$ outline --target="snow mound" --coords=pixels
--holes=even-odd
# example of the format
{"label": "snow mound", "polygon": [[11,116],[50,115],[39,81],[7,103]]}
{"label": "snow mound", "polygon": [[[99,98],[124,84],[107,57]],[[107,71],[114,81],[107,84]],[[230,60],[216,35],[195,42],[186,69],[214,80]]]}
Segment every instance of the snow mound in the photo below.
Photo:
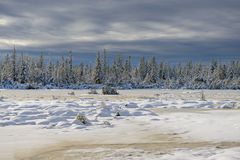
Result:
{"label": "snow mound", "polygon": [[124,106],[127,108],[138,108],[138,107],[137,103],[131,102],[129,103],[128,103]]}
{"label": "snow mound", "polygon": [[91,126],[102,126],[104,121],[109,121],[111,124],[115,117],[122,117],[117,120],[128,118],[126,117],[141,117],[141,116],[152,119],[158,115],[152,110],[155,108],[175,108],[173,109],[185,108],[189,109],[194,108],[201,108],[205,109],[212,108],[227,109],[238,108],[239,101],[219,101],[177,100],[172,100],[170,101],[158,99],[145,99],[133,101],[116,101],[112,102],[108,101],[99,101],[91,99],[83,99],[68,101],[60,101],[56,100],[46,101],[39,101],[18,102],[0,101],[0,126],[19,125],[39,125],[45,128],[82,128],[86,127],[86,124],[79,123],[75,119],[78,113],[83,113],[87,118]]}

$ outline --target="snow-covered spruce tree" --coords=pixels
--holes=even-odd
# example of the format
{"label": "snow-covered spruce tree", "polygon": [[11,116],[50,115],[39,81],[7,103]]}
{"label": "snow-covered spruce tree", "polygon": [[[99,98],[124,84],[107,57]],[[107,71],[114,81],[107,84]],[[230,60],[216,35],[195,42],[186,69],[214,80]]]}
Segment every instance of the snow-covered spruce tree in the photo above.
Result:
{"label": "snow-covered spruce tree", "polygon": [[67,84],[71,84],[75,83],[75,79],[73,69],[73,64],[72,55],[72,51],[70,50],[68,54],[68,57],[65,62],[66,74],[66,79],[67,77],[66,82]]}
{"label": "snow-covered spruce tree", "polygon": [[45,85],[46,84],[45,81],[45,76],[46,72],[45,72],[44,57],[42,52],[41,54],[37,61],[36,66],[36,75],[37,73],[35,81],[36,83]]}
{"label": "snow-covered spruce tree", "polygon": [[149,72],[148,72],[146,76],[145,77],[144,81],[142,82],[145,84],[151,84],[151,76]]}
{"label": "snow-covered spruce tree", "polygon": [[1,79],[2,77],[1,82],[4,83],[8,81],[11,81],[12,79],[12,73],[10,59],[9,55],[7,54],[4,59],[3,61],[3,65],[1,75]]}
{"label": "snow-covered spruce tree", "polygon": [[101,62],[100,52],[99,51],[96,58],[96,62],[92,77],[93,82],[97,84],[101,84],[103,81],[103,76]]}
{"label": "snow-covered spruce tree", "polygon": [[117,84],[124,82],[123,81],[123,70],[124,72],[123,58],[120,53],[119,55],[118,53],[116,60],[116,64],[115,62],[116,66],[116,71],[115,69],[116,73],[117,79]]}
{"label": "snow-covered spruce tree", "polygon": [[107,59],[107,51],[105,48],[103,51],[102,67],[103,79],[103,83],[107,82],[108,80],[108,75],[109,68],[108,64],[109,66]]}
{"label": "snow-covered spruce tree", "polygon": [[124,70],[123,59],[121,55],[119,54],[118,53],[117,57],[114,58],[114,61],[111,68],[110,69],[109,78],[109,82],[115,84],[119,84],[123,82],[123,74]]}
{"label": "snow-covered spruce tree", "polygon": [[67,84],[66,81],[67,83],[66,79],[67,81],[66,69],[65,65],[66,65],[64,57],[62,55],[62,58],[58,65],[57,64],[57,69],[56,73],[57,71],[56,77],[56,81],[58,86],[61,86]]}
{"label": "snow-covered spruce tree", "polygon": [[21,53],[20,62],[19,70],[18,81],[19,82],[23,84],[28,82],[28,75],[29,71],[28,70],[27,62],[23,54],[24,53]]}
{"label": "snow-covered spruce tree", "polygon": [[84,74],[85,76],[84,71],[84,67],[85,67],[83,63],[81,63],[76,67],[75,67],[74,71],[75,69],[75,80],[76,84],[80,84],[85,82],[85,78]]}
{"label": "snow-covered spruce tree", "polygon": [[107,83],[109,83],[116,84],[117,82],[118,77],[117,72],[117,67],[115,59],[112,65],[109,69],[109,73],[108,77],[109,75]]}
{"label": "snow-covered spruce tree", "polygon": [[187,88],[191,88],[192,84],[193,75],[192,71],[193,73],[193,65],[192,61],[188,61],[184,66],[183,70],[184,74],[185,87]]}
{"label": "snow-covered spruce tree", "polygon": [[223,65],[222,64],[218,65],[218,69],[217,67],[218,73],[218,77],[220,80],[224,80],[226,78],[226,74],[227,68],[226,70],[226,65]]}
{"label": "snow-covered spruce tree", "polygon": [[86,67],[82,62],[79,67],[79,83],[86,83],[86,77],[85,77],[87,73],[86,68],[85,70]]}
{"label": "snow-covered spruce tree", "polygon": [[157,67],[156,58],[154,57],[152,57],[149,62],[149,66],[150,70],[149,68],[150,72],[150,82],[152,83],[156,83],[158,80],[157,71]]}
{"label": "snow-covered spruce tree", "polygon": [[129,56],[127,60],[125,62],[123,74],[123,82],[126,83],[130,83],[132,79],[132,71],[131,60],[131,56]]}
{"label": "snow-covered spruce tree", "polygon": [[55,65],[53,66],[55,66],[53,72],[53,83],[57,85],[60,83],[59,70],[60,64],[59,60],[57,60]]}
{"label": "snow-covered spruce tree", "polygon": [[2,83],[2,75],[3,65],[1,61],[0,62],[0,86]]}
{"label": "snow-covered spruce tree", "polygon": [[169,80],[170,78],[170,68],[171,68],[168,64],[164,63],[163,68],[163,76],[162,74],[163,78],[162,76],[163,80]]}
{"label": "snow-covered spruce tree", "polygon": [[138,69],[139,74],[141,82],[142,80],[143,82],[147,74],[147,70],[146,66],[147,64],[145,62],[145,58],[143,57],[140,58],[140,63]]}
{"label": "snow-covered spruce tree", "polygon": [[85,71],[86,75],[85,73],[86,77],[86,81],[87,83],[91,82],[92,84],[93,80],[92,82],[93,68],[91,64],[87,65],[86,64]]}
{"label": "snow-covered spruce tree", "polygon": [[47,69],[46,73],[47,71],[46,76],[46,83],[48,84],[52,84],[54,81],[54,65],[52,61],[50,60],[47,67]]}
{"label": "snow-covered spruce tree", "polygon": [[147,68],[147,73],[145,77],[143,82],[146,84],[149,84],[156,83],[156,76],[157,76],[155,59],[153,57],[148,61],[147,65],[146,70]]}
{"label": "snow-covered spruce tree", "polygon": [[11,66],[10,66],[12,70],[11,73],[11,78],[13,81],[17,81],[17,77],[16,64],[17,66],[16,62],[17,64],[16,59],[16,52],[15,45],[13,51],[11,58]]}
{"label": "snow-covered spruce tree", "polygon": [[163,81],[163,82],[169,79],[170,77],[170,68],[171,68],[168,64],[164,62],[160,62],[158,72],[159,76],[157,77],[159,77],[159,81]]}
{"label": "snow-covered spruce tree", "polygon": [[192,72],[193,76],[192,74],[192,81],[191,79],[192,87],[193,88],[202,89],[203,87],[203,83],[205,83],[205,77],[203,72],[203,68],[201,64],[199,63],[197,64],[196,64],[192,67],[194,68]]}
{"label": "snow-covered spruce tree", "polygon": [[139,84],[141,81],[138,69],[138,67],[137,67],[133,69],[132,74],[133,75],[131,81],[131,82],[135,84]]}
{"label": "snow-covered spruce tree", "polygon": [[160,81],[163,81],[164,79],[164,62],[160,62],[158,69],[158,76]]}
{"label": "snow-covered spruce tree", "polygon": [[176,70],[175,75],[176,73],[175,78],[176,80],[178,85],[181,86],[183,86],[184,82],[184,75],[182,67],[182,65],[180,62],[175,69]]}
{"label": "snow-covered spruce tree", "polygon": [[220,69],[219,71],[219,66],[220,64],[216,61],[214,61],[212,65],[212,68],[215,68],[212,70],[211,83],[211,87],[209,88],[214,89],[220,89],[222,88],[221,81],[219,78],[220,78],[219,75]]}
{"label": "snow-covered spruce tree", "polygon": [[29,83],[33,84],[36,83],[37,76],[36,65],[35,61],[34,61],[30,56],[28,60],[29,68]]}

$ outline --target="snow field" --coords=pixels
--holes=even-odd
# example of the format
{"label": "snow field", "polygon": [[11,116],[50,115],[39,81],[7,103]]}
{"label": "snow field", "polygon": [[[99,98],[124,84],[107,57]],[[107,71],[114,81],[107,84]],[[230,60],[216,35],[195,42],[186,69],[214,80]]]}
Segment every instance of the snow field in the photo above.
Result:
{"label": "snow field", "polygon": [[[221,142],[236,143],[240,143],[240,103],[239,99],[211,98],[207,97],[206,101],[197,100],[197,96],[192,99],[186,99],[176,98],[175,93],[166,93],[164,98],[156,96],[147,97],[147,92],[145,99],[142,92],[138,97],[129,99],[118,97],[110,99],[88,98],[83,97],[65,100],[57,97],[51,100],[41,99],[41,98],[29,100],[13,100],[6,97],[0,99],[0,128],[3,132],[6,128],[6,135],[2,135],[2,146],[7,150],[6,153],[12,152],[12,145],[15,146],[16,142],[11,142],[12,136],[16,138],[20,131],[18,127],[30,127],[29,132],[35,133],[47,142],[47,138],[45,139],[44,135],[52,134],[48,137],[51,141],[55,137],[66,140],[70,137],[74,140],[76,139],[88,141],[86,143],[103,143],[118,144],[119,142],[130,143],[146,143],[161,142],[165,139],[151,139],[151,136],[161,133],[168,135],[175,135],[172,137],[180,137],[183,142],[204,142],[216,144]],[[224,148],[210,147],[203,147],[190,149],[184,148],[176,148],[169,152],[156,151],[152,152],[144,150],[129,147],[121,149],[99,148],[68,150],[64,151],[64,154],[69,157],[84,154],[92,155],[90,153],[103,156],[98,159],[153,159],[186,160],[190,159],[199,160],[203,159],[212,160],[237,160],[240,156],[240,150],[237,145]],[[25,133],[19,137],[19,147],[23,140],[24,144],[30,143],[33,146],[39,143],[33,144],[27,138],[34,135],[30,134],[24,138]],[[85,124],[75,118],[78,114],[86,116],[88,123]],[[8,135],[8,128],[15,132],[10,134],[9,137],[3,137]],[[40,131],[44,134],[39,135]],[[6,152],[3,149],[2,153]],[[94,157],[89,158],[94,160]]]}
{"label": "snow field", "polygon": [[[157,99],[136,100],[131,102],[127,101],[99,101],[91,99],[82,99],[77,101],[60,101],[56,100],[48,101],[21,101],[11,102],[2,100],[0,103],[0,125],[1,127],[13,125],[37,125],[42,128],[50,129],[55,128],[59,129],[63,128],[76,129],[95,129],[103,127],[113,127],[122,123],[124,119],[139,120],[143,120],[153,126],[159,127],[164,131],[172,133],[180,134],[187,138],[193,138],[198,140],[229,141],[240,140],[240,124],[238,123],[240,120],[240,111],[235,101],[219,101],[221,100],[207,101],[179,100],[168,101]],[[83,115],[87,118],[88,123],[84,124],[75,118],[79,113]],[[211,109],[225,109],[223,110],[209,110]]]}

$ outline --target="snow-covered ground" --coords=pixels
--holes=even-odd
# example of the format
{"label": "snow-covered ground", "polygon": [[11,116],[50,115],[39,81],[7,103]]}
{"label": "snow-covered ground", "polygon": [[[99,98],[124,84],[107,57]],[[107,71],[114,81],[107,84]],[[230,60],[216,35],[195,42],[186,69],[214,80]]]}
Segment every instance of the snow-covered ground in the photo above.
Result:
{"label": "snow-covered ground", "polygon": [[[120,91],[120,95],[115,96],[93,95],[88,95],[86,90],[37,90],[33,91],[19,90],[1,90],[0,93],[0,159],[48,159],[49,157],[53,159],[59,159],[63,156],[67,159],[178,159],[207,159],[211,160],[226,159],[240,159],[240,91],[228,90],[203,90],[204,94],[205,100],[202,99],[202,91],[186,90],[124,90]],[[82,115],[87,118],[86,125],[76,119],[77,115]]]}

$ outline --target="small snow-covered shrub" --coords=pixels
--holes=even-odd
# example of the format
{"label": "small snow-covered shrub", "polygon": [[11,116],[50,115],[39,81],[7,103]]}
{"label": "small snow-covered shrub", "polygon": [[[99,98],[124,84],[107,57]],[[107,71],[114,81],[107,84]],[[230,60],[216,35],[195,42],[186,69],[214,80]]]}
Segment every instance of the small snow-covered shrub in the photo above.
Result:
{"label": "small snow-covered shrub", "polygon": [[36,85],[35,85],[30,84],[26,85],[25,89],[36,89],[40,88]]}
{"label": "small snow-covered shrub", "polygon": [[201,101],[206,101],[205,95],[203,90],[201,93]]}
{"label": "small snow-covered shrub", "polygon": [[71,91],[73,92],[69,92],[68,95],[75,95],[75,92]]}
{"label": "small snow-covered shrub", "polygon": [[111,123],[107,121],[104,121],[103,124],[109,126],[111,125]]}
{"label": "small snow-covered shrub", "polygon": [[2,100],[6,97],[1,96],[0,99],[0,101],[4,101]]}
{"label": "small snow-covered shrub", "polygon": [[117,112],[115,116],[120,116],[120,112]]}
{"label": "small snow-covered shrub", "polygon": [[52,98],[54,100],[59,99],[57,97],[53,95]]}
{"label": "small snow-covered shrub", "polygon": [[76,121],[77,120],[84,124],[88,124],[89,122],[85,115],[83,115],[79,113],[76,117]]}
{"label": "small snow-covered shrub", "polygon": [[236,106],[237,102],[231,102],[232,106],[232,108],[238,108]]}
{"label": "small snow-covered shrub", "polygon": [[95,90],[97,89],[92,89],[87,93],[90,94],[97,94],[99,93]]}
{"label": "small snow-covered shrub", "polygon": [[154,95],[159,98],[160,96],[161,95],[157,93],[157,94]]}
{"label": "small snow-covered shrub", "polygon": [[116,89],[111,87],[110,85],[107,85],[102,88],[102,93],[105,95],[118,95],[119,94]]}

